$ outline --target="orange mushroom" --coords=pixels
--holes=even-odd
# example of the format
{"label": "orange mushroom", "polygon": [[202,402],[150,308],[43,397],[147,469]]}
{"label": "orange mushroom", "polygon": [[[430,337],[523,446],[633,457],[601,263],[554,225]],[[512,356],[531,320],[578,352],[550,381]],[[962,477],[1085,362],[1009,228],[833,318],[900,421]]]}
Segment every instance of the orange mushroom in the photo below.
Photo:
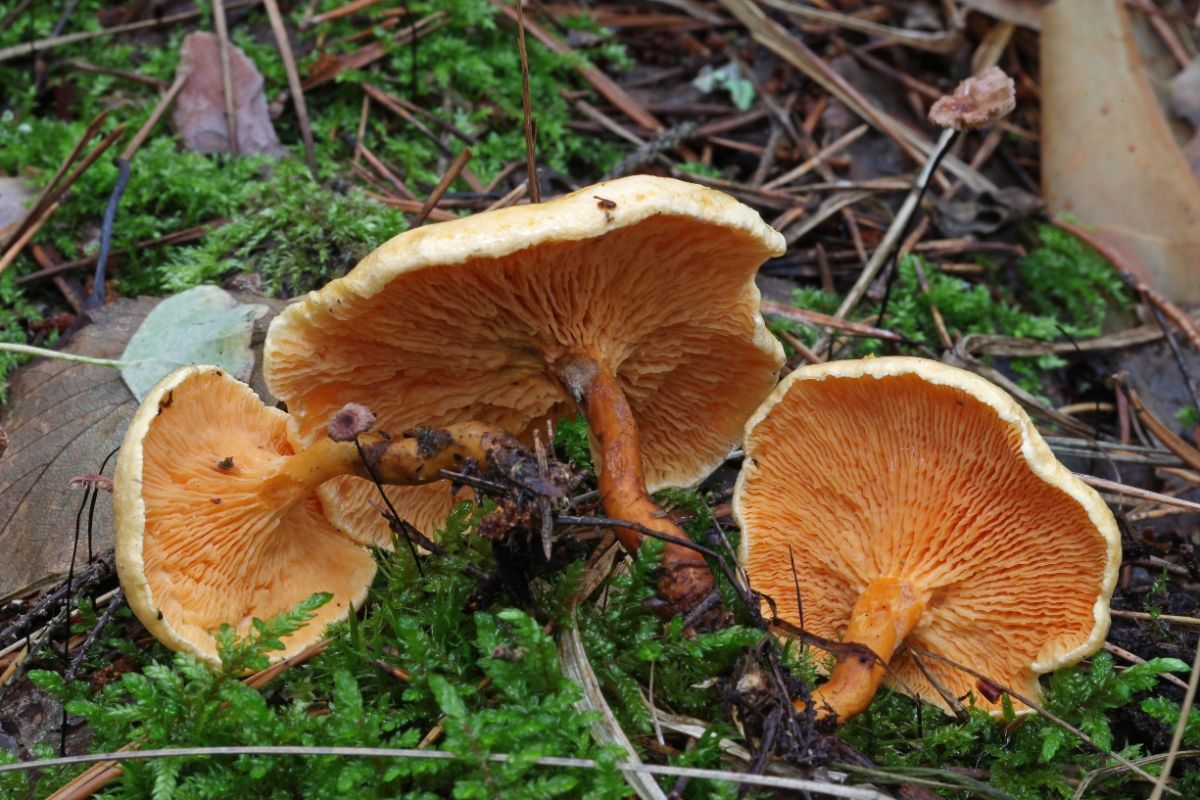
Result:
{"label": "orange mushroom", "polygon": [[[271,325],[265,349],[265,374],[272,393],[287,402],[300,443],[314,442],[331,413],[348,400],[367,403],[389,429],[477,420],[524,437],[581,409],[588,419],[606,513],[680,538],[685,534],[662,515],[647,490],[696,482],[719,464],[740,437],[741,426],[774,385],[784,356],[760,317],[753,275],[764,259],[783,252],[783,239],[753,211],[720,192],[670,179],[636,176],[596,185],[546,203],[508,208],[408,231],[379,247],[347,275],[285,310]],[[712,577],[702,557],[682,545],[665,547],[659,589],[677,610],[690,609],[713,589]],[[370,486],[343,479],[320,489],[330,520],[366,541],[386,534],[370,504]],[[446,487],[388,490],[397,508],[420,528],[440,524],[453,501]],[[631,551],[638,546],[639,533],[618,528],[622,544]]]}
{"label": "orange mushroom", "polygon": [[[1020,407],[1003,391],[976,375],[923,358],[891,357],[803,366],[784,379],[746,426],[744,466],[734,496],[734,513],[742,529],[741,557],[754,587],[775,599],[780,617],[818,636],[866,646],[877,658],[862,658],[862,648],[846,648],[826,683],[811,695],[818,714],[844,720],[866,709],[882,680],[906,686],[947,710],[948,705],[914,661],[910,648],[928,649],[1032,698],[1038,695],[1038,675],[1074,663],[1101,647],[1109,625],[1108,606],[1120,563],[1120,539],[1114,518],[1100,497],[1059,463]],[[975,677],[929,658],[924,667],[957,697],[976,689]],[[975,704],[996,710],[999,698],[976,697]]]}
{"label": "orange mushroom", "polygon": [[332,600],[319,609],[312,623],[285,641],[286,648],[274,656],[283,659],[313,642],[327,624],[341,619],[364,598],[376,569],[370,551],[328,522],[314,490],[327,479],[345,474],[366,475],[366,463],[384,481],[411,484],[440,479],[438,469],[459,468],[468,458],[481,461],[516,441],[471,423],[394,438],[378,435],[358,436],[362,458],[352,434],[347,442],[324,437],[301,451],[288,440],[286,413],[263,405],[252,389],[213,366],[190,366],[172,372],[148,393],[129,427],[118,457],[114,486],[117,568],[128,603],[145,626],[170,649],[190,651],[211,662],[218,661],[214,633],[227,622],[244,635],[254,617],[267,618],[319,592],[331,592]]}

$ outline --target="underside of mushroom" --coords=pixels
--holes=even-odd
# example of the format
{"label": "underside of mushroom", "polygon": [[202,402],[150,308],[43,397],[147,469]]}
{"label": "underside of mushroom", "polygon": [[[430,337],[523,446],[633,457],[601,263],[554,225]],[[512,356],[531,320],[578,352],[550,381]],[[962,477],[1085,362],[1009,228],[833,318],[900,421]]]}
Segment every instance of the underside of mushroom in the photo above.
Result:
{"label": "underside of mushroom", "polygon": [[[532,434],[580,411],[587,417],[605,513],[677,540],[687,539],[649,496],[656,489],[694,484],[720,465],[739,440],[743,423],[776,383],[783,351],[762,323],[754,274],[764,259],[782,252],[784,240],[752,210],[720,192],[676,180],[640,175],[602,183],[541,204],[512,207],[409,231],[384,244],[343,277],[289,308],[273,321],[264,351],[267,384],[294,416],[298,441],[312,443],[333,410],[348,400],[368,404],[388,429],[477,421],[509,431],[530,445]],[[713,580],[700,554],[675,541],[665,547],[659,588],[670,607],[686,614],[712,592]],[[364,540],[380,534],[364,509],[371,487],[342,478],[320,489],[330,519]],[[454,500],[445,488],[391,489],[396,508],[421,528],[442,523]],[[632,552],[645,534],[633,528],[617,529],[623,545]]]}
{"label": "underside of mushroom", "polygon": [[[1100,646],[1109,625],[1108,604],[1119,568],[1120,546],[1115,521],[1101,498],[1057,461],[1024,412],[1003,391],[973,374],[924,359],[889,357],[806,366],[787,376],[747,426],[745,463],[735,494],[734,509],[743,533],[741,557],[755,588],[773,597],[781,619],[817,637],[858,646],[842,648],[828,681],[812,695],[815,712],[843,720],[864,710],[883,681],[950,709],[936,685],[994,711],[999,701],[979,695],[975,676],[949,663],[965,666],[1029,698],[1039,695],[1037,675],[1074,663]],[[934,653],[949,661],[912,658],[917,649]]]}
{"label": "underside of mushroom", "polygon": [[415,429],[394,437],[380,432],[361,434],[341,442],[327,437],[299,450],[287,436],[286,414],[263,405],[251,389],[214,366],[177,369],[150,392],[136,416],[120,452],[114,488],[118,569],[131,606],[150,630],[170,648],[191,650],[208,660],[216,660],[214,633],[225,623],[245,633],[254,617],[265,619],[321,591],[334,595],[303,636],[295,637],[277,657],[287,657],[362,600],[375,570],[370,552],[327,521],[315,490],[336,476],[355,475],[391,484],[412,485],[444,480],[443,470],[458,472],[474,464],[495,465],[508,474],[534,459],[511,435],[477,423]]}

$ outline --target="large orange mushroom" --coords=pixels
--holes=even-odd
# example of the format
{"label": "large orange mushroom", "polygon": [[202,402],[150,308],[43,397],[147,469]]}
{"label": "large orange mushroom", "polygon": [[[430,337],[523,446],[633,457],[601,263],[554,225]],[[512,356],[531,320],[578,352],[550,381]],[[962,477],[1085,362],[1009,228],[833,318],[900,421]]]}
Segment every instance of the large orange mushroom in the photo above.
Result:
{"label": "large orange mushroom", "polygon": [[[971,668],[1028,697],[1038,696],[1038,675],[1074,663],[1101,647],[1109,625],[1108,606],[1120,563],[1120,539],[1114,518],[1098,494],[1061,466],[1021,408],[1002,390],[974,374],[920,358],[890,357],[804,366],[785,378],[746,426],[744,466],[735,491],[734,511],[742,530],[741,557],[754,587],[775,599],[780,617],[818,636],[866,646],[878,659],[846,647],[825,684],[812,694],[816,712],[842,720],[866,710],[881,680],[899,683],[942,707],[949,706],[912,658],[911,647],[924,649]],[[953,695],[964,696],[976,688],[976,677],[930,658],[924,665]],[[976,705],[996,709],[998,700],[976,697]]]}
{"label": "large orange mushroom", "polygon": [[[684,536],[649,497],[648,490],[696,482],[718,465],[740,438],[742,425],[776,382],[784,354],[760,318],[754,273],[764,260],[783,251],[783,239],[753,211],[721,192],[671,179],[635,176],[589,187],[546,203],[508,208],[412,230],[382,245],[347,275],[285,310],[272,322],[265,349],[265,373],[271,392],[286,402],[300,443],[314,442],[332,411],[349,401],[366,403],[388,429],[479,421],[525,437],[581,410],[589,422],[605,512],[672,536]],[[712,577],[702,557],[685,546],[670,544],[663,555],[659,592],[679,610],[691,609],[713,589]],[[321,487],[328,518],[367,541],[384,533],[369,485],[347,479]],[[397,508],[419,527],[430,528],[443,520],[452,500],[446,487],[388,490]],[[635,530],[617,529],[623,545],[633,551],[640,540]]]}
{"label": "large orange mushroom", "polygon": [[376,474],[381,481],[409,484],[440,480],[440,469],[461,468],[469,458],[481,462],[517,444],[510,436],[470,423],[391,437],[380,434],[318,439],[305,449],[294,447],[288,435],[287,414],[263,404],[253,390],[215,366],[190,366],[172,372],[146,395],[126,434],[118,458],[113,488],[117,568],[128,603],[145,626],[170,649],[190,651],[211,662],[219,660],[214,635],[226,623],[245,635],[253,618],[268,618],[321,591],[333,595],[308,626],[289,638],[276,658],[286,658],[314,641],[328,623],[341,619],[364,598],[376,569],[369,550],[327,521],[315,489],[334,476]]}

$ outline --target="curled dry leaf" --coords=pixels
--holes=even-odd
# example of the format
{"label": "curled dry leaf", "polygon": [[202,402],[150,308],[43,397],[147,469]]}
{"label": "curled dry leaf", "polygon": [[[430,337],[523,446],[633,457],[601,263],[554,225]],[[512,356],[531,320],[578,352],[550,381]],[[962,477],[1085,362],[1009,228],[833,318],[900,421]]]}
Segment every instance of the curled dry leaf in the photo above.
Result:
{"label": "curled dry leaf", "polygon": [[1200,303],[1200,191],[1175,140],[1142,66],[1122,0],[1059,0],[1044,7],[1041,43],[1042,93],[1042,174],[1044,193],[1051,213],[1072,215],[1123,261],[1123,265],[1176,303]]}
{"label": "curled dry leaf", "polygon": [[932,105],[928,116],[930,121],[940,127],[963,131],[986,127],[1012,112],[1015,107],[1015,86],[1013,80],[998,67],[992,66],[976,75],[961,82],[952,94],[940,98]]}
{"label": "curled dry leaf", "polygon": [[[231,152],[220,66],[218,37],[210,33],[194,32],[186,37],[181,48],[178,74],[188,76],[176,101],[172,121],[188,149],[203,153]],[[264,89],[264,77],[240,48],[230,44],[229,50],[234,99],[234,111],[239,153],[281,156],[286,152],[280,143],[269,114]]]}

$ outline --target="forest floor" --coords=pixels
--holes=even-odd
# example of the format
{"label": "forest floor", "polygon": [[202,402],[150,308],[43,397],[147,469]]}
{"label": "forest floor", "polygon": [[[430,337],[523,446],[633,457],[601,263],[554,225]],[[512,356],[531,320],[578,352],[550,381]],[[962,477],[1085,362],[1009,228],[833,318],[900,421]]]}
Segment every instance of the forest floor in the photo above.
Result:
{"label": "forest floor", "polygon": [[[1200,796],[1200,715],[1192,713],[1173,741],[1200,637],[1200,400],[1195,260],[1168,250],[1178,211],[1197,191],[1185,156],[1147,143],[1137,162],[1112,157],[1150,125],[1194,157],[1200,20],[1197,0],[1095,2],[1128,18],[1141,58],[1136,93],[1113,118],[1084,101],[1098,81],[1119,94],[1123,81],[1104,77],[1111,51],[1091,49],[1087,21],[1059,40],[1077,59],[1050,54],[1040,30],[1058,23],[1034,0],[664,0],[650,3],[533,2],[524,10],[539,192],[543,199],[634,172],[676,177],[728,192],[785,235],[789,250],[759,270],[764,315],[794,367],[830,359],[901,353],[929,357],[978,373],[1015,395],[1070,470],[1112,483],[1099,489],[1121,525],[1123,556],[1107,643],[1092,658],[1043,678],[1042,713],[996,719],[968,702],[958,719],[891,689],[835,733],[803,720],[781,732],[744,689],[755,664],[775,663],[796,679],[819,683],[825,659],[807,647],[766,645],[760,619],[724,581],[730,625],[699,634],[652,611],[657,545],[614,563],[600,558],[611,538],[574,529],[580,559],[480,606],[476,575],[495,571],[491,548],[472,534],[481,512],[463,505],[439,534],[448,552],[417,567],[405,549],[379,554],[380,573],[366,606],[302,657],[265,670],[274,639],[303,625],[306,608],[272,619],[251,639],[226,642],[222,671],[161,647],[123,604],[112,563],[112,506],[101,479],[138,402],[109,366],[55,365],[0,351],[0,550],[0,797],[185,797],[734,797],[746,772],[778,781],[741,787],[761,797],[998,798]],[[516,11],[502,0],[335,0],[203,3],[0,0],[0,340],[114,359],[158,300],[209,283],[268,307],[252,335],[258,353],[266,321],[291,299],[344,274],[379,244],[413,226],[529,201]],[[927,110],[962,79],[996,65],[1015,79],[1017,110],[997,124],[957,136],[907,226],[896,215],[939,138]],[[3,771],[6,764],[126,748],[424,748],[459,760],[336,753],[193,755]],[[668,490],[657,498],[699,543],[717,527],[737,543],[730,510],[736,458],[694,490]],[[586,427],[567,419],[556,429],[556,456],[590,471]],[[231,155],[219,54],[226,37],[242,102],[232,111],[239,153]],[[636,761],[679,770],[639,783],[616,765]],[[1163,174],[1179,185],[1147,199],[1126,188]],[[589,471],[576,514],[597,513]],[[1081,149],[1065,154],[1047,143],[1067,129]],[[883,268],[861,293],[851,289],[873,259]],[[105,215],[121,176],[118,154],[129,170],[113,214]],[[1113,210],[1107,219],[1090,220],[1091,198]]]}

